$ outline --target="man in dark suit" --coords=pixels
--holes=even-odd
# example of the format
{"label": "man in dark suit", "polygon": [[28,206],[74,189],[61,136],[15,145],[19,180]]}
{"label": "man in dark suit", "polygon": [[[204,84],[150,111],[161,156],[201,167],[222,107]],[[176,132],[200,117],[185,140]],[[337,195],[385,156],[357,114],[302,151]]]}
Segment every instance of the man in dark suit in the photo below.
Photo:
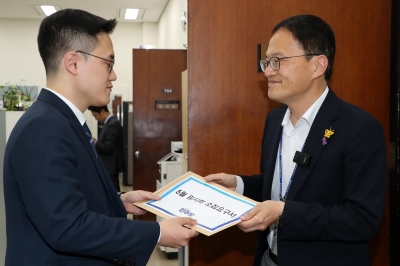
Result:
{"label": "man in dark suit", "polygon": [[46,70],[46,88],[42,89],[37,100],[20,119],[13,130],[7,144],[4,161],[4,190],[6,213],[7,248],[5,265],[145,265],[157,243],[163,246],[181,247],[198,233],[182,225],[194,225],[195,221],[189,218],[172,218],[159,223],[128,220],[126,214],[143,214],[144,212],[131,203],[148,199],[160,199],[149,192],[141,191],[133,191],[118,195],[111,182],[103,165],[95,154],[90,131],[87,127],[83,113],[90,105],[101,106],[108,103],[113,81],[115,81],[113,45],[109,35],[114,29],[117,21],[104,19],[81,10],[64,9],[44,19],[41,24],[38,36],[39,51]]}
{"label": "man in dark suit", "polygon": [[268,98],[285,104],[270,112],[266,120],[262,144],[261,173],[250,176],[235,176],[223,173],[210,175],[204,178],[210,181],[214,181],[260,202],[256,207],[242,217],[239,226],[244,232],[258,231],[257,248],[254,265],[270,266],[303,265],[339,266],[370,265],[370,259],[367,242],[378,230],[384,210],[386,181],[386,155],[384,134],[381,125],[374,117],[357,107],[339,99],[326,84],[331,76],[335,50],[335,36],[329,25],[320,18],[310,15],[301,15],[287,18],[274,27],[266,54],[266,59],[259,62],[268,80]]}
{"label": "man in dark suit", "polygon": [[119,178],[119,173],[125,171],[125,166],[123,148],[123,130],[121,125],[117,118],[112,114],[109,111],[107,106],[97,107],[91,106],[87,109],[89,109],[94,117],[98,121],[103,124],[101,131],[99,135],[98,140],[94,139],[95,145],[96,150],[102,161],[117,191],[120,191]]}

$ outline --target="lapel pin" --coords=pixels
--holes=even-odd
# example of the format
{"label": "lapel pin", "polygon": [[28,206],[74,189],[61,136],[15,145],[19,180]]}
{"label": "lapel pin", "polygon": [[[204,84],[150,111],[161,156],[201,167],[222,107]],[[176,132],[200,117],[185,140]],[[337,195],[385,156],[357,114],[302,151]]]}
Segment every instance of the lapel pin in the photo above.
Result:
{"label": "lapel pin", "polygon": [[324,137],[322,139],[322,144],[325,145],[327,144],[327,138],[330,138],[334,133],[334,129],[333,131],[330,127],[329,129],[326,129],[325,132]]}

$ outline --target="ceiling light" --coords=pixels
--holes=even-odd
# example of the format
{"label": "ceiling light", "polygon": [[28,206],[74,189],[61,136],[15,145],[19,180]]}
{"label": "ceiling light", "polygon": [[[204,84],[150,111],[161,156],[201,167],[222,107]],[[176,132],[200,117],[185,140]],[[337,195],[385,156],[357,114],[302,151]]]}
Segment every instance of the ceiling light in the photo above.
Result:
{"label": "ceiling light", "polygon": [[117,14],[117,18],[128,21],[131,21],[138,22],[142,20],[144,16],[145,10],[146,9],[140,8],[118,8]]}
{"label": "ceiling light", "polygon": [[40,6],[43,11],[46,15],[47,16],[49,16],[57,11],[54,6],[50,6],[42,5]]}
{"label": "ceiling light", "polygon": [[48,16],[62,9],[61,6],[57,6],[41,5],[33,5],[33,7],[37,12],[40,16]]}
{"label": "ceiling light", "polygon": [[139,13],[139,9],[128,9],[130,8],[126,9],[125,18],[126,19],[137,19],[138,13]]}

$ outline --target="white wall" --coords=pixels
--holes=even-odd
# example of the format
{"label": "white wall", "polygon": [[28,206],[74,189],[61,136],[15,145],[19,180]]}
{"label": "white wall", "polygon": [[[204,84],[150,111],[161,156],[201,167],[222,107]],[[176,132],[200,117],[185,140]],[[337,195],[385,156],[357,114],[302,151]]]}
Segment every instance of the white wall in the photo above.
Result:
{"label": "white wall", "polygon": [[38,50],[36,41],[40,20],[28,20],[6,19],[0,19],[0,48],[2,52],[2,59],[3,63],[0,64],[0,85],[3,85],[8,82],[12,84],[19,84],[21,79],[25,80],[25,85],[37,85],[39,88],[45,85],[45,72]]}
{"label": "white wall", "polygon": [[[24,80],[25,85],[35,85],[40,88],[46,85],[45,70],[38,51],[36,38],[41,20],[34,20],[0,19],[0,48],[2,52],[2,62],[0,65],[0,85],[10,82],[11,84],[20,83],[21,79]],[[139,48],[143,41],[143,35],[146,39],[146,42],[158,43],[158,37],[157,28],[155,23],[144,23],[145,27],[140,23],[124,23],[120,22],[111,36],[113,41],[116,58],[115,70],[117,75],[117,79],[114,83],[113,93],[122,95],[124,101],[128,101],[132,100],[132,48]]]}
{"label": "white wall", "polygon": [[[113,42],[116,59],[115,70],[117,75],[117,79],[114,83],[113,94],[121,94],[123,101],[132,101],[132,48],[140,48],[140,44],[151,44],[160,49],[185,49],[182,44],[187,44],[187,31],[182,30],[180,19],[182,11],[187,11],[187,0],[169,0],[167,5],[158,23],[133,23],[119,22],[114,32],[111,36]],[[12,84],[20,83],[23,79],[25,85],[34,85],[40,88],[45,86],[46,80],[44,67],[38,51],[36,38],[41,20],[29,19],[0,19],[0,48],[2,52],[2,59],[0,65],[0,86],[9,82]]]}
{"label": "white wall", "polygon": [[187,31],[183,30],[180,19],[181,18],[181,14],[184,10],[187,14],[187,0],[169,0],[161,18],[160,19],[158,24],[159,44],[159,48],[164,49],[186,49],[182,44],[187,44]]}
{"label": "white wall", "polygon": [[143,35],[146,35],[147,38],[151,38],[151,36],[155,36],[155,28],[149,27],[148,28],[146,24],[146,30],[151,32],[144,34],[143,31],[143,24],[135,23],[118,23],[117,27],[111,36],[110,36],[113,42],[116,59],[114,68],[117,75],[117,80],[112,84],[114,85],[112,93],[122,95],[122,101],[132,101],[132,48],[140,48],[140,45],[143,44]]}
{"label": "white wall", "polygon": [[154,48],[159,48],[159,42],[158,37],[159,39],[158,32],[158,23],[143,23],[142,40],[142,44],[145,45],[153,45],[156,47]]}

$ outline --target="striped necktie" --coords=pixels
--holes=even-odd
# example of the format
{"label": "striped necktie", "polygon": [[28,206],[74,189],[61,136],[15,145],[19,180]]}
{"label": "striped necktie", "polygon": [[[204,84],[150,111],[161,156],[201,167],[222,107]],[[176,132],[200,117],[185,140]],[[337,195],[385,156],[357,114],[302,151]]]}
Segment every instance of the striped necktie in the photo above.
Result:
{"label": "striped necktie", "polygon": [[97,151],[96,153],[95,143],[91,134],[90,130],[87,125],[86,122],[83,124],[83,128],[85,132],[87,137],[89,140],[93,150],[97,158]]}

